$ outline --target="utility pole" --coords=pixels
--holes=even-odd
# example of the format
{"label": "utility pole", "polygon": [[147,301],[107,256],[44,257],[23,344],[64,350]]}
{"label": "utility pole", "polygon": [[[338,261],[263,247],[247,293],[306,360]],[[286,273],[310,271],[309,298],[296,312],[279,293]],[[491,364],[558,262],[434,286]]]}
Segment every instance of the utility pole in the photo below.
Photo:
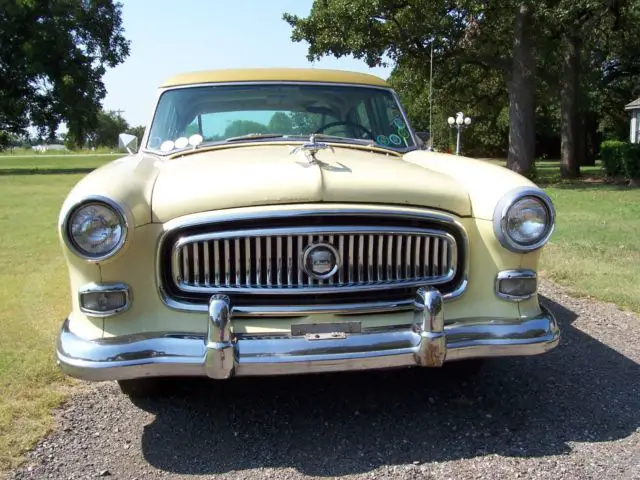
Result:
{"label": "utility pole", "polygon": [[432,90],[433,68],[433,45],[434,39],[432,39],[431,44],[430,70],[429,87],[429,138],[430,144],[428,150],[432,151],[434,142],[433,138],[432,115]]}

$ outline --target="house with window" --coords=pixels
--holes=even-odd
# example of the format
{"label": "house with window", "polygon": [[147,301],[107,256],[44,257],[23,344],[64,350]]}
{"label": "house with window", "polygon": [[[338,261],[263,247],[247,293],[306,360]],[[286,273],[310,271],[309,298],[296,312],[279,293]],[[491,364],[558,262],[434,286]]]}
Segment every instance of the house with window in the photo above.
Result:
{"label": "house with window", "polygon": [[625,110],[630,112],[631,116],[630,125],[630,143],[640,143],[640,97],[625,106]]}

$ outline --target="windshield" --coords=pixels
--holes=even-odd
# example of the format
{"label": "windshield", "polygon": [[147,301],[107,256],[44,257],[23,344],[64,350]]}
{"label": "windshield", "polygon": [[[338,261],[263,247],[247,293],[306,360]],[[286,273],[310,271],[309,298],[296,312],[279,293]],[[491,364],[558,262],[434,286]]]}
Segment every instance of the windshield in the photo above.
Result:
{"label": "windshield", "polygon": [[146,144],[148,149],[166,152],[185,147],[190,136],[197,134],[202,136],[204,142],[225,142],[240,136],[253,135],[255,141],[283,138],[300,135],[307,137],[313,133],[328,135],[361,141],[366,140],[384,147],[403,151],[416,146],[394,95],[389,90],[362,86],[256,84],[187,87],[165,91],[160,97]]}

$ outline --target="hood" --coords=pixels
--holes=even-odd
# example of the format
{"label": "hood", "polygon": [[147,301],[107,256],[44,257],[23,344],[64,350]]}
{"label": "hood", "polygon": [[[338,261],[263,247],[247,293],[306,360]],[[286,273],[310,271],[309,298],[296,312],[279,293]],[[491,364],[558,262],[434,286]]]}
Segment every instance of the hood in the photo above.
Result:
{"label": "hood", "polygon": [[183,215],[211,210],[264,205],[321,202],[372,203],[420,206],[449,211],[462,216],[471,215],[469,199],[466,190],[449,176],[403,160],[400,156],[333,144],[334,151],[322,150],[316,154],[317,163],[309,164],[303,152],[291,155],[292,145],[272,143],[237,146],[214,149],[167,160],[163,164],[153,191],[152,206],[154,221],[164,222]]}

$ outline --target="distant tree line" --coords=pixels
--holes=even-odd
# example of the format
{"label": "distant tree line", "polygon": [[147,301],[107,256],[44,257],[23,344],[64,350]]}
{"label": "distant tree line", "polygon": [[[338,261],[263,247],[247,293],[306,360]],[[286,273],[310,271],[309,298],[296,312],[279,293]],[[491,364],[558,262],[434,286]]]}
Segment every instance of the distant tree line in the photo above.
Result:
{"label": "distant tree line", "polygon": [[25,137],[30,127],[36,130],[35,138],[54,143],[61,124],[66,124],[69,132],[67,140],[75,146],[84,146],[90,142],[107,143],[103,138],[89,138],[100,130],[101,103],[107,92],[102,79],[107,68],[112,68],[123,62],[129,55],[129,41],[125,39],[121,16],[122,4],[109,0],[66,0],[62,1],[40,0],[0,0],[0,148]]}
{"label": "distant tree line", "polygon": [[[309,42],[308,59],[315,60],[327,55],[338,57],[353,55],[373,67],[383,65],[388,57],[394,66],[390,82],[399,92],[415,127],[422,130],[431,128],[435,145],[443,149],[451,146],[453,135],[445,120],[460,110],[473,118],[473,124],[463,135],[465,153],[480,156],[506,155],[508,168],[527,174],[537,156],[561,157],[561,173],[565,178],[578,177],[580,166],[594,163],[600,141],[607,139],[626,139],[629,127],[624,105],[640,95],[640,2],[636,0],[542,0],[538,1],[492,0],[465,0],[453,2],[445,0],[315,0],[308,18],[285,13],[283,19],[293,27],[292,40]],[[433,118],[429,123],[429,80],[431,67],[433,71]]]}
{"label": "distant tree line", "polygon": [[82,140],[74,137],[74,132],[70,130],[66,132],[43,136],[36,131],[35,134],[27,132],[19,135],[0,131],[0,150],[11,148],[29,148],[36,145],[49,144],[63,144],[70,150],[81,148],[103,148],[116,149],[118,145],[118,137],[120,133],[128,133],[136,136],[140,142],[145,129],[143,125],[131,127],[121,115],[115,112],[99,110],[96,115],[97,119],[95,123],[84,131]]}

